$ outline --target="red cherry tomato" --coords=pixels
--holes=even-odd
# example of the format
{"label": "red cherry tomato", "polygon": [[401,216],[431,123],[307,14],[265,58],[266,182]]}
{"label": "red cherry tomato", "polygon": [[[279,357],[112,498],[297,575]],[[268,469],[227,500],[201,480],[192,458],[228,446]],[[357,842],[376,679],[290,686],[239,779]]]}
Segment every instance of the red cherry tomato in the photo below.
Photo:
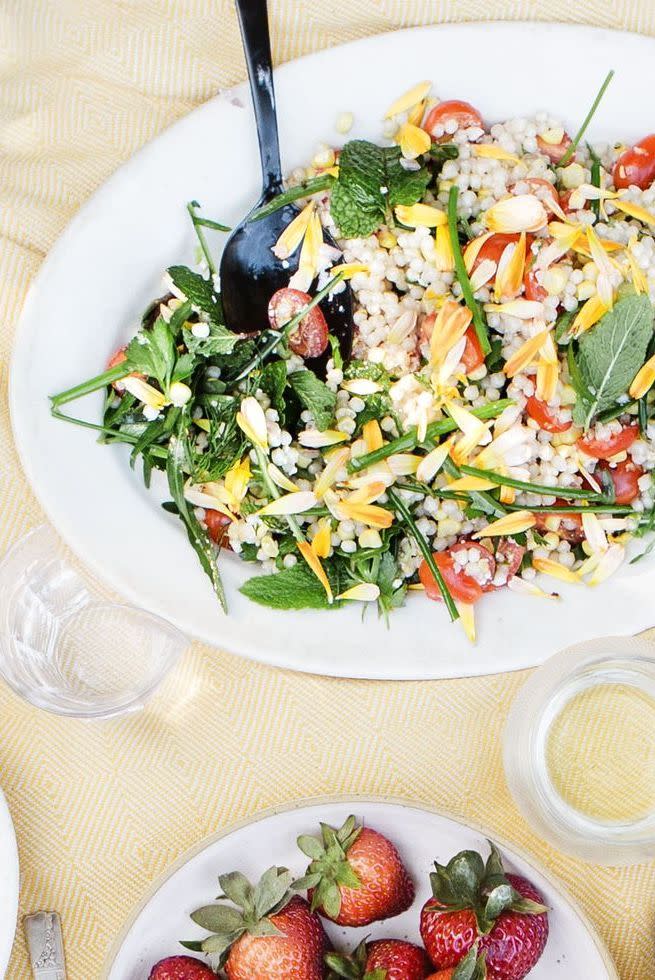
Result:
{"label": "red cherry tomato", "polygon": [[556,413],[550,409],[547,403],[540,400],[535,396],[530,396],[527,401],[526,408],[528,414],[539,426],[543,430],[553,433],[560,433],[568,430],[572,426],[572,421],[564,422],[559,420]]}
{"label": "red cherry tomato", "polygon": [[471,271],[474,271],[480,264],[483,260],[490,260],[497,264],[508,244],[518,242],[520,235],[517,233],[494,233],[482,244],[474,261]]}
{"label": "red cherry tomato", "polygon": [[638,497],[640,492],[637,480],[643,475],[644,470],[629,460],[625,460],[615,466],[611,466],[603,460],[598,468],[608,472],[614,485],[616,504],[628,504]]}
{"label": "red cherry tomato", "polygon": [[467,329],[465,336],[466,342],[462,357],[462,361],[466,375],[470,374],[483,364],[485,359],[481,346],[474,328],[472,326]]}
{"label": "red cherry tomato", "polygon": [[583,437],[577,441],[578,447],[587,455],[599,459],[607,460],[630,447],[640,433],[637,425],[623,427],[620,432],[612,435],[606,439],[595,439],[588,436]]}
{"label": "red cherry tomato", "polygon": [[578,514],[567,514],[566,512],[569,502],[557,498],[551,514],[541,513],[534,514],[536,522],[535,527],[537,531],[543,534],[548,533],[551,529],[547,523],[548,517],[555,517],[560,519],[559,525],[556,532],[561,539],[566,540],[573,544],[579,544],[585,537],[582,525],[582,516]]}
{"label": "red cherry tomato", "polygon": [[540,136],[537,136],[537,144],[540,153],[548,157],[551,162],[556,164],[559,163],[566,153],[571,143],[570,137],[565,133],[560,143],[555,144],[549,143]]}
{"label": "red cherry tomato", "polygon": [[210,537],[214,542],[224,547],[230,547],[227,535],[227,529],[231,522],[227,516],[215,510],[208,509],[205,513],[204,522]]}
{"label": "red cherry tomato", "polygon": [[[452,556],[456,552],[473,548],[478,549],[481,559],[488,561],[490,578],[493,578],[495,571],[495,560],[492,554],[482,545],[472,542],[459,542],[444,552],[435,552],[433,556],[436,564],[443,577],[447,587],[454,599],[470,604],[476,602],[482,595],[484,590],[481,584],[471,576],[458,569]],[[437,601],[443,599],[440,590],[424,559],[419,568],[419,577],[429,598]]]}
{"label": "red cherry tomato", "polygon": [[[107,371],[117,366],[126,360],[126,346],[122,346],[112,355],[107,364]],[[122,395],[124,390],[121,386],[121,380],[112,382],[112,386],[117,393],[117,394]],[[131,375],[125,375],[133,377],[144,378],[143,374],[139,372],[132,372]]]}
{"label": "red cherry tomato", "polygon": [[430,111],[423,125],[423,129],[436,139],[449,138],[447,133],[436,138],[434,131],[438,127],[445,127],[448,122],[455,122],[459,128],[483,127],[483,122],[480,113],[468,102],[457,100],[442,101]]}
{"label": "red cherry tomato", "polygon": [[[324,352],[328,344],[328,328],[326,320],[319,307],[314,307],[307,314],[289,336],[289,346],[294,353],[303,358],[317,357]],[[271,327],[275,330],[280,330],[312,300],[308,293],[288,287],[283,287],[271,297],[268,308],[268,316]]]}
{"label": "red cherry tomato", "polygon": [[574,211],[588,209],[590,206],[591,201],[585,201],[581,208],[572,209],[570,205],[570,199],[575,190],[571,189],[560,194],[559,198],[559,202],[562,209],[566,214],[574,213]]}
{"label": "red cherry tomato", "polygon": [[613,168],[613,181],[616,188],[621,189],[634,185],[642,189],[648,188],[655,178],[655,134],[650,134],[620,155]]}
{"label": "red cherry tomato", "polygon": [[524,289],[524,295],[527,300],[538,302],[544,302],[548,295],[548,291],[539,282],[535,273],[531,268],[526,270],[523,281]]}
{"label": "red cherry tomato", "polygon": [[516,575],[520,568],[526,549],[512,540],[505,538],[501,538],[496,548],[495,557],[496,567],[500,566],[501,571],[506,571],[505,582],[501,585],[495,585],[491,582],[483,588],[485,592],[494,591],[503,587]]}

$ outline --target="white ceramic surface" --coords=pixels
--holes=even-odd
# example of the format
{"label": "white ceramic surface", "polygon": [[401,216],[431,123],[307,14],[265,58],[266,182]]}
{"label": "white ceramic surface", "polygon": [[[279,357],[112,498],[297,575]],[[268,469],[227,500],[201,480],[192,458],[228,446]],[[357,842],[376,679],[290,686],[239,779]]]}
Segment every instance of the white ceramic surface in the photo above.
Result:
{"label": "white ceramic surface", "polygon": [[13,825],[5,797],[0,789],[0,977],[4,976],[9,960],[15,932],[19,890],[19,868],[18,855]]}
{"label": "white ceramic surface", "polygon": [[[206,214],[233,223],[253,204],[259,188],[258,155],[248,95],[243,85],[235,91],[246,109],[221,96],[184,118],[122,167],[77,215],[50,254],[30,291],[18,332],[11,374],[11,412],[16,442],[25,471],[50,518],[72,548],[105,580],[131,601],[165,617],[190,634],[225,649],[272,664],[326,674],[378,678],[435,678],[505,671],[535,665],[563,646],[603,633],[635,632],[652,624],[650,597],[655,587],[655,562],[630,566],[598,590],[560,586],[565,599],[559,606],[498,592],[478,606],[479,641],[473,648],[458,627],[449,625],[444,607],[413,594],[404,609],[393,613],[390,629],[370,611],[363,623],[359,607],[332,613],[274,613],[246,601],[236,588],[254,569],[228,554],[220,560],[230,604],[230,616],[223,616],[179,522],[159,508],[128,465],[125,448],[97,446],[93,433],[50,419],[47,396],[101,371],[111,353],[131,336],[142,310],[159,289],[165,266],[191,260],[196,246],[184,202],[198,198]],[[353,110],[357,121],[350,136],[380,137],[380,116],[393,98],[420,78],[433,76],[439,95],[473,100],[489,121],[544,108],[562,115],[570,131],[576,130],[609,66],[618,71],[589,133],[592,139],[636,138],[652,129],[651,106],[637,94],[655,87],[655,41],[635,35],[563,25],[505,23],[444,26],[381,35],[331,49],[283,66],[276,75],[284,163],[288,169],[307,160],[319,140],[337,140],[333,122],[341,109]],[[546,91],[534,60],[545,50],[568,70],[549,74]],[[100,417],[99,396],[71,407],[91,420]]]}
{"label": "white ceramic surface", "polygon": [[[155,883],[118,938],[105,963],[104,980],[145,980],[152,965],[163,957],[184,952],[175,940],[200,938],[206,934],[191,922],[188,914],[201,905],[213,902],[217,894],[217,874],[238,869],[254,880],[274,862],[301,874],[306,865],[294,842],[300,833],[314,833],[320,820],[339,827],[351,812],[360,820],[382,832],[395,842],[418,888],[412,909],[390,920],[361,929],[346,929],[330,926],[328,930],[335,945],[348,950],[368,934],[371,938],[394,937],[419,941],[418,925],[420,908],[431,894],[428,876],[435,860],[444,863],[465,847],[489,853],[484,834],[432,810],[400,801],[358,800],[315,801],[257,817],[207,841],[189,855],[185,855],[165,876]],[[583,914],[552,880],[530,860],[501,845],[508,870],[527,876],[541,890],[550,909],[550,933],[546,949],[529,980],[580,980],[581,976],[597,980],[618,980],[607,951]]]}

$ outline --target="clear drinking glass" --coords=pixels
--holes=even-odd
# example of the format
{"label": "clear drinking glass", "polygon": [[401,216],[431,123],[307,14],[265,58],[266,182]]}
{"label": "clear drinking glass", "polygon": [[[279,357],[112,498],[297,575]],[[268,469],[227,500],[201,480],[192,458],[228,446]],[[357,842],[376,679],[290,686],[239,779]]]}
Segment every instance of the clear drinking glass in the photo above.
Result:
{"label": "clear drinking glass", "polygon": [[615,865],[637,863],[655,858],[655,645],[641,637],[609,637],[578,644],[559,653],[531,675],[512,705],[504,732],[504,762],[507,781],[514,800],[528,822],[545,838],[560,850],[598,864]]}
{"label": "clear drinking glass", "polygon": [[78,572],[69,553],[53,529],[43,524],[12,546],[0,563],[0,674],[16,692],[34,705],[59,714],[81,718],[107,718],[140,709],[180,657],[189,642],[183,634],[166,621],[143,610],[116,602],[101,586]]}

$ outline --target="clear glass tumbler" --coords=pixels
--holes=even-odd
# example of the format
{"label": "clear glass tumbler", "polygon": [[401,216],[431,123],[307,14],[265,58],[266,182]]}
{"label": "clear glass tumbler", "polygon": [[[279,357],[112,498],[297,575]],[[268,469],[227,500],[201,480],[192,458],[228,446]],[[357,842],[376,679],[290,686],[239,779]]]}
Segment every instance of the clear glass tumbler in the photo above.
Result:
{"label": "clear glass tumbler", "polygon": [[0,563],[0,675],[21,696],[34,705],[59,714],[81,718],[107,718],[141,709],[189,644],[187,638],[168,622],[143,610],[115,601],[100,585],[77,572],[72,558],[54,530],[43,524],[12,546]]}
{"label": "clear glass tumbler", "polygon": [[504,761],[507,783],[519,809],[537,832],[560,850],[597,864],[614,865],[637,863],[655,858],[655,645],[642,637],[608,637],[576,645],[559,653],[531,675],[512,705],[504,732]]}

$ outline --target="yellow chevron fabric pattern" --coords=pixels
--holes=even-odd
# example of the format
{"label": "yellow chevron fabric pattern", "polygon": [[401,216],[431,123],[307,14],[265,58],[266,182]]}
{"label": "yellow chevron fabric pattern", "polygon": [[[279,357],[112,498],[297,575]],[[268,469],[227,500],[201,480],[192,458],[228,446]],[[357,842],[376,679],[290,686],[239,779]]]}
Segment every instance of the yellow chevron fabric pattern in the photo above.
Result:
{"label": "yellow chevron fabric pattern", "polygon": [[[655,975],[655,865],[621,870],[590,868],[555,853],[532,834],[513,808],[502,775],[499,738],[506,712],[524,677],[516,675],[428,684],[381,684],[324,679],[272,670],[196,645],[146,713],[125,720],[87,725],[35,712],[0,686],[0,778],[16,823],[22,867],[21,914],[48,907],[63,914],[70,980],[95,980],[109,943],[151,880],[184,850],[217,829],[273,804],[333,793],[390,794],[425,801],[475,821],[529,849],[565,881],[604,935],[624,980],[652,980]],[[194,106],[246,75],[231,0],[0,0],[0,551],[42,519],[12,447],[7,406],[7,363],[15,324],[28,286],[46,252],[81,203],[132,152]],[[582,0],[515,0],[271,0],[273,47],[279,61],[375,32],[448,20],[501,19],[570,20],[655,34],[655,4],[650,0]],[[20,930],[7,977],[26,980],[29,968]]]}

